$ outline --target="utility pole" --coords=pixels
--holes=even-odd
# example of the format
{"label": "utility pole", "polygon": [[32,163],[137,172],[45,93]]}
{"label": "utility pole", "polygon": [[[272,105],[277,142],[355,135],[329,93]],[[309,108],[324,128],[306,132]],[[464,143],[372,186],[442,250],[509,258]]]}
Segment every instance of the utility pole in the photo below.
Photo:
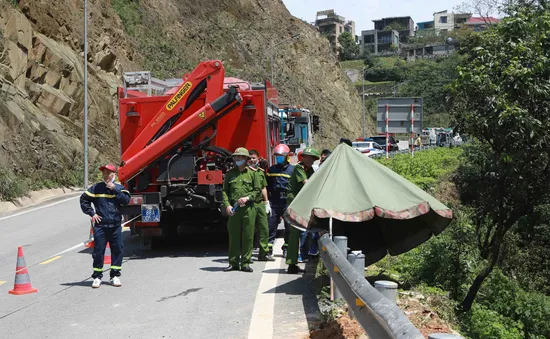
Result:
{"label": "utility pole", "polygon": [[[263,51],[266,52],[284,43],[289,40],[299,37],[302,34],[300,33],[296,34],[294,34],[294,35],[288,38],[283,40],[276,44]],[[270,53],[271,67],[271,83],[273,86],[274,82],[274,55],[275,51],[274,51]]]}
{"label": "utility pole", "polygon": [[88,69],[87,65],[88,43],[87,20],[88,22],[87,4],[87,0],[84,0],[84,142],[83,140],[84,148],[84,189],[86,190],[88,187],[88,123]]}
{"label": "utility pole", "polygon": [[366,120],[365,122],[366,119],[365,114],[366,116],[365,99],[364,87],[365,77],[365,69],[363,66],[362,73],[362,116],[363,120],[362,129],[363,138],[366,138],[365,128]]}

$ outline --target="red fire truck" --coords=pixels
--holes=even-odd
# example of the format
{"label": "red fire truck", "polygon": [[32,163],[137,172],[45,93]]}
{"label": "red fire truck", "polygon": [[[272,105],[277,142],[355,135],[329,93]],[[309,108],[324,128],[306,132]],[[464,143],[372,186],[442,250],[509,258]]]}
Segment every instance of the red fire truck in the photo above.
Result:
{"label": "red fire truck", "polygon": [[130,192],[132,197],[129,205],[121,208],[126,220],[133,220],[130,224],[131,234],[142,236],[143,246],[150,246],[152,237],[172,237],[184,233],[200,230],[225,230],[226,217],[222,204],[222,185],[224,175],[233,165],[231,154],[238,146],[256,150],[272,165],[272,150],[279,142],[281,125],[278,110],[277,90],[267,81],[263,83],[251,83],[235,78],[226,78],[221,60],[201,62],[192,72],[181,79],[160,80],[152,78],[149,72],[133,72],[124,74],[124,86],[118,89],[121,160],[119,171],[119,180]]}

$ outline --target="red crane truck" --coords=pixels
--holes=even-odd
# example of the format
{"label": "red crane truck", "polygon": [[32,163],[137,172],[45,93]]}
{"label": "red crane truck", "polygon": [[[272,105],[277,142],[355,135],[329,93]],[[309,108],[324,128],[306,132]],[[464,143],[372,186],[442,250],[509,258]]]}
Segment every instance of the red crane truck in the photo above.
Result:
{"label": "red crane truck", "polygon": [[[271,151],[279,142],[280,130],[277,91],[269,82],[254,84],[235,78],[226,78],[221,60],[203,61],[189,74],[180,79],[174,79],[163,82],[151,78],[149,72],[125,73],[125,86],[118,88],[119,118],[121,149],[121,161],[118,174],[120,182],[131,192],[130,204],[121,208],[121,212],[130,223],[131,234],[142,236],[142,246],[150,248],[152,239],[159,237],[171,237],[198,230],[225,230],[226,216],[222,205],[222,186],[224,174],[234,166],[231,155],[236,148],[256,149],[271,165],[273,161]],[[139,91],[139,79],[143,80],[142,88],[149,85],[147,93]],[[161,89],[161,93],[152,93],[151,88]]]}

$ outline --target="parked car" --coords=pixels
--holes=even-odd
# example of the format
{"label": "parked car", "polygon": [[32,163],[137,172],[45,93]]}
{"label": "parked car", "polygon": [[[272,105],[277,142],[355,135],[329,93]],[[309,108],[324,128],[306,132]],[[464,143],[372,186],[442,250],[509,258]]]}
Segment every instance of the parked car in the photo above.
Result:
{"label": "parked car", "polygon": [[[379,135],[375,136],[372,136],[367,139],[369,139],[377,143],[381,146],[382,146],[384,151],[385,151],[386,147],[386,136],[384,135]],[[390,152],[394,151],[398,151],[399,149],[398,143],[392,135],[390,135],[389,138],[389,143],[390,145],[389,150]]]}
{"label": "parked car", "polygon": [[376,154],[385,153],[385,151],[383,147],[379,144],[373,141],[354,141],[356,142],[352,142],[352,147],[354,148],[365,155],[370,157],[371,156]]}

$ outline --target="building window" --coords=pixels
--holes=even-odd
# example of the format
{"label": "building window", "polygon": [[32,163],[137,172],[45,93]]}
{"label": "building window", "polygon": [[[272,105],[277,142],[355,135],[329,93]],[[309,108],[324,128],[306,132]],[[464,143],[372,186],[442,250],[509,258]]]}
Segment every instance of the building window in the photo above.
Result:
{"label": "building window", "polygon": [[441,16],[440,19],[440,23],[447,23],[447,16]]}
{"label": "building window", "polygon": [[343,31],[343,30],[342,26],[338,27],[340,28],[340,33],[344,32]]}

